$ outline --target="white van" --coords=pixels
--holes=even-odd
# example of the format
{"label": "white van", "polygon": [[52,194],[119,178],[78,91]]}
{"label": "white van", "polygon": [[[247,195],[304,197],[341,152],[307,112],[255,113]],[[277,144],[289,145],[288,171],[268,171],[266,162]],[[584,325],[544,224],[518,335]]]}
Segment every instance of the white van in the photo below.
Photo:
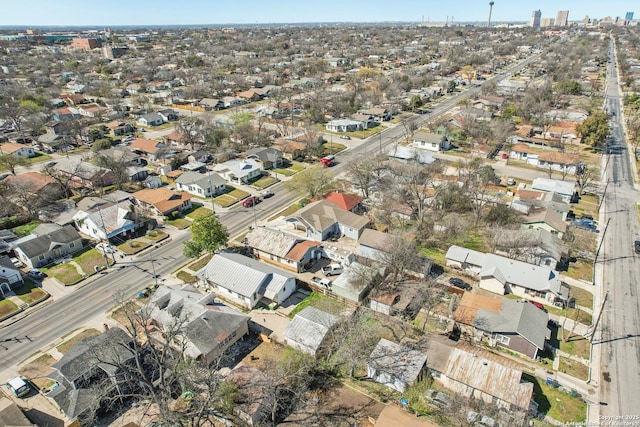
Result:
{"label": "white van", "polygon": [[322,267],[322,271],[325,276],[340,275],[343,271],[343,266],[340,264],[336,264],[332,263],[324,267]]}
{"label": "white van", "polygon": [[15,396],[20,397],[24,396],[30,392],[30,386],[25,380],[20,377],[16,377],[8,381],[7,385],[11,390]]}

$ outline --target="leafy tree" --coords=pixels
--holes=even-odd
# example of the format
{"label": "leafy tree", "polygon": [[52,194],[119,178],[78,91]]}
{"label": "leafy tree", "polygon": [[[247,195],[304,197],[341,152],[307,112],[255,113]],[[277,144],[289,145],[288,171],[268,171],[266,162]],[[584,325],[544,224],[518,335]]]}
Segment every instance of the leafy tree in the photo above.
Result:
{"label": "leafy tree", "polygon": [[332,189],[334,182],[333,174],[328,169],[318,165],[314,165],[296,174],[288,181],[284,184],[287,189],[297,192],[302,197],[307,197],[314,199],[325,194],[327,192]]}
{"label": "leafy tree", "polygon": [[14,175],[16,175],[15,169],[19,166],[25,166],[29,163],[26,158],[12,154],[0,154],[0,167],[7,169]]}
{"label": "leafy tree", "polygon": [[574,80],[562,80],[556,84],[555,89],[558,93],[569,95],[579,95],[582,93],[583,89],[580,83]]}
{"label": "leafy tree", "polygon": [[195,258],[205,251],[211,253],[222,247],[227,245],[229,237],[228,231],[215,214],[198,217],[193,223],[191,227],[192,235],[192,240],[185,242],[185,246],[183,252],[186,257]]}
{"label": "leafy tree", "polygon": [[416,109],[421,107],[425,103],[420,95],[414,95],[411,99],[409,103],[409,108],[411,111],[415,111]]}
{"label": "leafy tree", "polygon": [[581,137],[583,142],[594,147],[602,147],[609,136],[609,130],[608,126],[609,118],[607,114],[601,111],[597,111],[576,127],[576,130]]}
{"label": "leafy tree", "polygon": [[469,85],[473,79],[476,75],[476,71],[472,65],[465,65],[460,69],[463,78],[464,78],[468,81]]}

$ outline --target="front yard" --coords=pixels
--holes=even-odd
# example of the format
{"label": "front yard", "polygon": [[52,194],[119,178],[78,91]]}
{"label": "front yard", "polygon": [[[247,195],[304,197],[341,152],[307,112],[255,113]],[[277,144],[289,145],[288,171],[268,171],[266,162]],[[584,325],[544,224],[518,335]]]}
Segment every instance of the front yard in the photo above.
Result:
{"label": "front yard", "polygon": [[539,411],[545,413],[554,419],[562,423],[575,422],[580,423],[586,420],[587,403],[579,397],[573,397],[559,389],[551,387],[540,379],[529,374],[523,372],[523,379],[534,384],[534,400],[539,404]]}
{"label": "front yard", "polygon": [[107,263],[111,266],[114,262],[111,256],[106,257],[109,261],[105,260],[105,256],[104,254],[95,249],[90,249],[74,257],[74,261],[79,265],[85,274],[89,275],[95,273],[95,266],[97,266],[101,269],[104,268]]}
{"label": "front yard", "polygon": [[54,266],[50,268],[41,268],[42,272],[49,276],[57,279],[57,280],[65,285],[73,285],[80,281],[84,277],[78,271],[75,265],[68,263],[63,263]]}
{"label": "front yard", "polygon": [[118,245],[118,249],[127,255],[132,255],[138,253],[152,245],[151,243],[141,238],[141,239],[130,240],[122,244]]}
{"label": "front yard", "polygon": [[304,170],[304,166],[300,164],[292,163],[294,164],[289,164],[280,168],[276,169],[275,168],[275,173],[278,174],[285,176],[291,176],[298,172],[302,170]]}
{"label": "front yard", "polygon": [[13,289],[16,295],[25,303],[30,305],[43,299],[44,299],[47,294],[45,291],[29,280],[25,280],[24,284]]}

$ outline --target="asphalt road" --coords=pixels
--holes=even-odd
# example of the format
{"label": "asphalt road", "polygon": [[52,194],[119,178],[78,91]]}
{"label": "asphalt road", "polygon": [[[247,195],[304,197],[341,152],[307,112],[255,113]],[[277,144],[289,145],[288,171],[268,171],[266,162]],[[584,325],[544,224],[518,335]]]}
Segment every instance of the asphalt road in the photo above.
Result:
{"label": "asphalt road", "polygon": [[[600,414],[606,416],[640,416],[640,303],[638,296],[640,281],[640,264],[633,248],[633,241],[640,238],[637,207],[638,193],[634,186],[628,146],[625,141],[621,121],[621,97],[613,61],[609,66],[609,77],[606,88],[607,98],[605,106],[612,116],[612,139],[608,148],[609,154],[605,160],[606,193],[604,203],[606,220],[609,225],[603,237],[603,246],[598,258],[598,264],[603,270],[603,291],[608,291],[608,298],[604,308],[600,327],[596,330],[593,349],[601,351]],[[628,425],[640,425],[640,418],[617,419],[633,423]]]}
{"label": "asphalt road", "polygon": [[[186,261],[182,254],[182,245],[190,236],[190,231],[184,231],[170,242],[139,258],[135,263],[122,267],[116,266],[100,277],[76,289],[67,295],[35,310],[25,317],[0,330],[0,371],[4,371],[61,337],[103,314],[125,298],[129,298],[140,290],[154,282],[153,271],[159,276],[166,276]],[[239,207],[220,213],[221,220],[227,227],[232,237],[243,232],[250,226],[277,213],[298,198],[296,194],[285,190],[282,183],[274,185],[275,195],[252,208]],[[338,155],[338,164],[331,169],[335,175],[344,172],[349,162],[387,147],[405,137],[404,127],[400,125],[389,129],[364,141],[359,145]],[[432,113],[412,118],[420,126],[453,107],[460,98],[472,96],[479,92],[480,88],[471,88],[463,92],[455,94],[432,108]],[[537,58],[536,55],[491,79],[504,79],[509,72],[515,72]]]}

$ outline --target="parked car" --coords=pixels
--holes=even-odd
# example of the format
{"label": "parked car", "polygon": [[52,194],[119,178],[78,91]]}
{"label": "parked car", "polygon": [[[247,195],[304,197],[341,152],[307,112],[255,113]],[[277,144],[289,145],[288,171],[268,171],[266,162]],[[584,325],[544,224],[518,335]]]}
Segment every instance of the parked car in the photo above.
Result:
{"label": "parked car", "polygon": [[266,199],[266,198],[270,198],[270,197],[274,196],[274,192],[270,190],[265,190],[261,192],[261,196]]}
{"label": "parked car", "polygon": [[27,275],[34,279],[38,280],[42,280],[47,276],[39,270],[37,269],[32,269],[27,272]]}
{"label": "parked car", "polygon": [[339,137],[342,139],[349,140],[351,140],[351,137],[347,135],[343,135]]}
{"label": "parked car", "polygon": [[251,207],[259,203],[260,201],[260,199],[258,197],[254,196],[248,196],[242,203],[243,207]]}
{"label": "parked car", "polygon": [[530,300],[527,301],[532,304],[537,308],[545,312],[548,312],[544,305],[542,303]]}
{"label": "parked car", "polygon": [[106,254],[113,254],[116,252],[114,248],[110,245],[105,243],[99,243],[94,247],[98,250]]}
{"label": "parked car", "polygon": [[511,178],[508,178],[507,180],[507,184],[510,185],[515,185],[516,183],[515,179]]}
{"label": "parked car", "polygon": [[634,243],[634,247],[635,253],[640,254],[640,240],[636,240]]}
{"label": "parked car", "polygon": [[329,155],[320,159],[320,162],[323,167],[329,167],[334,166],[335,162],[335,158],[333,155]]}
{"label": "parked car", "polygon": [[29,393],[31,389],[29,383],[21,377],[17,377],[10,379],[7,383],[8,388],[11,390],[16,397],[22,397]]}
{"label": "parked car", "polygon": [[17,258],[15,257],[10,258],[10,259],[13,265],[17,268],[19,268],[24,267],[24,263]]}
{"label": "parked car", "polygon": [[342,273],[343,271],[343,266],[340,264],[335,264],[333,263],[326,266],[321,269],[324,275],[327,276],[338,275]]}
{"label": "parked car", "polygon": [[331,282],[329,279],[317,277],[318,276],[313,276],[311,280],[311,284],[321,287],[328,288],[331,286]]}
{"label": "parked car", "polygon": [[583,229],[597,233],[599,233],[599,231],[594,221],[585,219],[579,219],[581,220],[576,220],[572,222],[573,223],[571,224],[577,228]]}
{"label": "parked car", "polygon": [[454,277],[453,277],[449,279],[449,283],[452,285],[461,289],[469,291],[472,290],[472,286],[466,282],[461,279]]}

